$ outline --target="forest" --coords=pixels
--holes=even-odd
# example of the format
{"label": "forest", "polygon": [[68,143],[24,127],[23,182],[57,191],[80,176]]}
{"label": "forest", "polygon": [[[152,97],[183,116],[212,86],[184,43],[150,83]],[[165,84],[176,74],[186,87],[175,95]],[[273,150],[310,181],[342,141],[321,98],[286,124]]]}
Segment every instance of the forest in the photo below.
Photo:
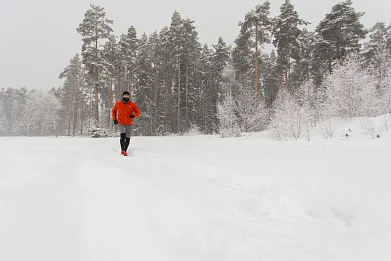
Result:
{"label": "forest", "polygon": [[286,0],[276,18],[270,15],[270,2],[266,1],[249,10],[238,23],[239,33],[234,43],[228,44],[220,37],[216,36],[216,43],[210,46],[199,42],[195,22],[175,11],[172,15],[170,24],[149,35],[139,35],[136,28],[130,26],[126,32],[115,34],[111,17],[107,17],[103,7],[90,5],[76,30],[82,40],[81,51],[70,58],[69,63],[59,74],[64,83],[47,92],[23,87],[0,88],[0,136],[41,136],[64,135],[71,136],[90,135],[98,130],[108,136],[115,135],[116,127],[112,121],[110,112],[115,102],[120,99],[123,91],[128,90],[143,114],[134,123],[133,135],[144,136],[185,135],[190,133],[205,134],[219,134],[224,137],[237,136],[244,132],[254,132],[269,129],[277,140],[305,138],[309,139],[312,128],[320,126],[325,139],[333,135],[331,118],[370,117],[391,113],[391,23],[379,22],[367,29],[360,21],[364,13],[356,11],[349,0],[334,5],[312,32],[307,27],[311,21],[304,21],[290,0]]}

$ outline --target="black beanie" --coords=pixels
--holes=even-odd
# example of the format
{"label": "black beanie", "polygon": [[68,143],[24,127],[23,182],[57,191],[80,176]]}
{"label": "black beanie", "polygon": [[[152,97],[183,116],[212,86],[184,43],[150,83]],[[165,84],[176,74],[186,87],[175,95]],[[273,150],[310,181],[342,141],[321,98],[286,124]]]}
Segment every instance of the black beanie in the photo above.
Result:
{"label": "black beanie", "polygon": [[130,95],[128,91],[124,91],[122,95],[122,96],[126,94],[129,95]]}

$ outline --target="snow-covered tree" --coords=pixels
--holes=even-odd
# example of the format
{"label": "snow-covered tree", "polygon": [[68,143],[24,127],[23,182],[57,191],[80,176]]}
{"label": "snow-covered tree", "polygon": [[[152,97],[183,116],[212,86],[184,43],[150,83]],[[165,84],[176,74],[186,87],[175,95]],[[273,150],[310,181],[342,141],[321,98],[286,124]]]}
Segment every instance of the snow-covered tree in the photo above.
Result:
{"label": "snow-covered tree", "polygon": [[359,53],[361,45],[360,41],[364,39],[367,32],[359,20],[365,13],[356,12],[352,6],[352,0],[346,0],[333,6],[331,12],[326,15],[316,28],[317,38],[315,46],[315,62],[318,69],[318,78],[324,75],[324,72],[332,73],[334,67],[347,56],[352,53]]}
{"label": "snow-covered tree", "polygon": [[77,113],[84,104],[77,101],[80,100],[81,93],[80,92],[83,84],[84,78],[84,71],[78,53],[70,61],[69,65],[65,67],[59,76],[59,78],[64,80],[64,84],[59,90],[61,99],[62,109],[61,116],[63,120],[63,126],[68,128],[67,134],[74,136],[76,131],[77,125],[80,119],[80,115]]}
{"label": "snow-covered tree", "polygon": [[311,105],[311,101],[313,98],[311,93],[308,89],[309,84],[304,84],[301,88],[303,92],[307,92],[306,97],[299,100],[294,97],[290,92],[284,89],[281,90],[273,106],[273,114],[271,122],[269,126],[272,132],[273,137],[279,140],[294,139],[298,139],[304,137],[308,140],[310,139],[314,121],[314,109]]}
{"label": "snow-covered tree", "polygon": [[300,123],[297,119],[300,111],[300,107],[294,98],[287,90],[283,89],[279,93],[276,100],[273,105],[273,115],[269,126],[271,130],[272,136],[278,140],[292,139],[290,138],[299,139],[300,135],[301,128]]}
{"label": "snow-covered tree", "polygon": [[61,107],[59,99],[51,92],[48,93],[43,96],[43,100],[40,107],[40,116],[42,121],[41,130],[41,136],[44,135],[57,135],[59,132],[58,128],[60,119],[59,114]]}
{"label": "snow-covered tree", "polygon": [[291,80],[293,88],[296,89],[311,79],[311,77],[313,54],[315,40],[315,36],[313,32],[309,32],[307,29],[303,29],[301,33],[297,39],[299,46],[298,53],[295,62],[292,67]]}
{"label": "snow-covered tree", "polygon": [[298,14],[290,0],[285,0],[285,3],[281,6],[280,11],[280,15],[276,19],[274,29],[274,36],[275,38],[273,42],[274,45],[277,49],[277,60],[279,71],[284,78],[284,85],[288,90],[291,86],[291,80],[292,60],[298,61],[300,57],[300,48],[299,37],[302,33],[300,26],[308,24],[304,20],[300,19]]}
{"label": "snow-covered tree", "polygon": [[4,136],[6,133],[6,120],[4,112],[4,109],[3,92],[0,92],[0,136]]}
{"label": "snow-covered tree", "polygon": [[142,116],[137,121],[138,131],[145,134],[152,135],[153,131],[152,131],[154,104],[154,72],[152,66],[153,64],[151,54],[152,48],[149,43],[147,35],[143,34],[138,42],[137,57],[135,65],[138,69],[136,78],[137,80],[136,84],[134,84],[134,93],[133,98],[138,105],[140,110],[143,112]]}
{"label": "snow-covered tree", "polygon": [[384,58],[381,63],[381,68],[380,75],[376,76],[379,81],[379,86],[378,91],[381,97],[380,101],[381,103],[381,108],[380,110],[381,114],[387,114],[391,113],[391,52],[390,52],[383,50],[384,51],[379,51],[378,55],[381,56],[380,55]]}
{"label": "snow-covered tree", "polygon": [[206,43],[202,49],[199,58],[198,65],[199,94],[198,99],[199,109],[197,110],[196,115],[199,123],[198,125],[203,132],[207,134],[216,133],[218,129],[218,123],[216,120],[216,113],[212,113],[217,111],[217,104],[212,104],[211,99],[217,99],[217,97],[209,95],[212,91],[213,85],[213,81],[212,62],[213,52]]}
{"label": "snow-covered tree", "polygon": [[307,113],[307,120],[308,118],[310,126],[315,126],[320,119],[320,102],[318,96],[316,92],[316,87],[314,82],[310,80],[305,82],[297,89],[295,93],[295,97],[299,104]]}
{"label": "snow-covered tree", "polygon": [[16,89],[9,87],[9,88],[0,90],[0,97],[3,109],[2,113],[4,121],[2,125],[5,127],[4,135],[12,135],[16,133],[13,133],[14,125],[18,123],[18,119],[23,112],[25,106],[28,99],[29,90],[25,87]]}
{"label": "snow-covered tree", "polygon": [[119,94],[121,94],[124,89],[128,90],[130,94],[131,100],[133,97],[133,88],[135,80],[135,73],[137,69],[136,63],[137,55],[137,50],[139,42],[137,38],[137,33],[135,27],[131,26],[128,30],[126,34],[121,34],[119,44],[120,52],[119,57],[125,79],[121,79],[123,90],[121,90]]}
{"label": "snow-covered tree", "polygon": [[221,74],[222,80],[222,97],[226,97],[228,95],[233,96],[231,95],[236,95],[236,89],[235,91],[237,84],[235,73],[235,69],[231,59],[229,60],[223,69]]}
{"label": "snow-covered tree", "polygon": [[268,110],[267,110],[263,101],[257,98],[256,94],[252,88],[247,86],[241,86],[238,96],[235,99],[236,108],[235,109],[237,113],[240,127],[241,131],[245,132],[249,132],[260,131],[266,126],[269,116]]}
{"label": "snow-covered tree", "polygon": [[232,96],[228,95],[222,102],[218,104],[218,113],[217,113],[220,124],[220,133],[222,137],[236,137],[240,135],[240,128],[239,128],[237,116],[235,114],[235,102]]}
{"label": "snow-covered tree", "polygon": [[384,22],[378,22],[369,30],[369,34],[368,36],[369,40],[364,44],[363,54],[366,60],[367,64],[371,65],[375,65],[375,67],[380,69],[382,61],[384,58],[379,56],[379,52],[382,53],[391,51],[391,49],[388,45],[389,31]]}
{"label": "snow-covered tree", "polygon": [[77,32],[81,34],[83,43],[82,50],[83,63],[88,71],[89,75],[93,82],[94,86],[94,113],[95,123],[99,124],[99,101],[100,83],[99,76],[105,69],[105,62],[103,58],[103,47],[106,41],[108,41],[113,38],[111,25],[113,24],[113,21],[106,18],[106,12],[105,14],[104,9],[98,6],[90,5],[90,7],[85,14],[84,20],[77,29]]}
{"label": "snow-covered tree", "polygon": [[53,134],[57,134],[57,129],[59,118],[59,110],[61,105],[59,101],[52,93],[46,94],[42,91],[34,90],[28,93],[28,98],[24,107],[22,113],[18,119],[17,123],[13,127],[13,133],[16,135],[39,136],[49,135]]}
{"label": "snow-covered tree", "polygon": [[273,104],[276,99],[280,89],[283,85],[283,78],[278,70],[277,59],[276,55],[274,51],[269,54],[264,54],[262,58],[263,68],[261,72],[262,81],[263,89],[262,89],[265,102],[268,109],[271,109]]}
{"label": "snow-covered tree", "polygon": [[204,52],[202,59],[207,59],[207,63],[210,71],[206,73],[207,79],[205,91],[203,94],[205,99],[205,115],[207,115],[208,133],[214,133],[218,132],[217,103],[222,100],[222,95],[221,95],[223,87],[223,71],[229,60],[229,48],[221,37],[219,37],[217,44],[213,45],[213,49],[209,50],[207,47],[203,50]]}
{"label": "snow-covered tree", "polygon": [[[260,84],[260,50],[263,44],[270,42],[270,37],[272,29],[272,19],[270,16],[270,1],[265,1],[264,3],[255,7],[255,10],[251,10],[245,17],[244,21],[239,23],[241,27],[240,34],[237,40],[237,44],[241,42],[241,38],[248,39],[247,48],[254,48],[253,66],[253,70],[255,73],[254,78],[255,92],[257,96],[259,94]],[[240,46],[238,46],[238,51],[236,54],[240,54]],[[236,60],[240,60],[239,56]]]}
{"label": "snow-covered tree", "polygon": [[338,65],[334,70],[332,74],[327,77],[323,83],[323,87],[326,91],[325,92],[326,98],[324,106],[324,110],[330,110],[330,115],[340,117],[374,116],[378,111],[378,101],[379,97],[376,91],[376,79],[367,68],[362,68],[358,56],[350,56],[342,65]]}
{"label": "snow-covered tree", "polygon": [[176,83],[176,113],[177,117],[176,122],[176,132],[180,133],[182,129],[181,126],[181,118],[182,102],[181,93],[182,95],[181,81],[182,77],[181,72],[183,69],[181,66],[185,44],[184,22],[179,12],[175,11],[172,17],[169,32],[169,41],[171,56],[173,58],[170,62],[176,65],[176,76],[177,74]]}
{"label": "snow-covered tree", "polygon": [[378,22],[370,31],[369,37],[369,41],[365,45],[364,52],[363,54],[366,60],[366,66],[372,67],[372,74],[376,77],[377,85],[377,90],[380,95],[381,99],[379,101],[381,109],[380,113],[384,114],[391,112],[391,106],[390,108],[391,100],[391,45],[389,45],[389,40],[391,36],[391,33],[389,28],[385,26],[385,23]]}

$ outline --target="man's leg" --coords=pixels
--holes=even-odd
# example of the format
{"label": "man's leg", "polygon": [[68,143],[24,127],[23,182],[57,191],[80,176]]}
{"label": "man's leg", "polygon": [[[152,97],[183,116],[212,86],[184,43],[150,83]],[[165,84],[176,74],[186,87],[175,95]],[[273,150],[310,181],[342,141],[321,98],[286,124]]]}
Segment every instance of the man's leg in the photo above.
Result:
{"label": "man's leg", "polygon": [[126,126],[121,124],[118,124],[118,128],[120,133],[120,141],[121,151],[125,151],[126,145]]}
{"label": "man's leg", "polygon": [[127,151],[128,147],[129,147],[132,130],[132,127],[130,126],[125,126],[126,130],[126,140],[125,147],[125,151]]}

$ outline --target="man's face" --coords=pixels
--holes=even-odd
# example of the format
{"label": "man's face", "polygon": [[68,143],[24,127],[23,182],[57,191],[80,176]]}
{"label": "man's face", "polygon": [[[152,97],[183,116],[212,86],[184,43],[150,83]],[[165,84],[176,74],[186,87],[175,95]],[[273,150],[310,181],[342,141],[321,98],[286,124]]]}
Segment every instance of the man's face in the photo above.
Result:
{"label": "man's face", "polygon": [[131,97],[127,94],[125,94],[124,93],[123,98],[128,99]]}

